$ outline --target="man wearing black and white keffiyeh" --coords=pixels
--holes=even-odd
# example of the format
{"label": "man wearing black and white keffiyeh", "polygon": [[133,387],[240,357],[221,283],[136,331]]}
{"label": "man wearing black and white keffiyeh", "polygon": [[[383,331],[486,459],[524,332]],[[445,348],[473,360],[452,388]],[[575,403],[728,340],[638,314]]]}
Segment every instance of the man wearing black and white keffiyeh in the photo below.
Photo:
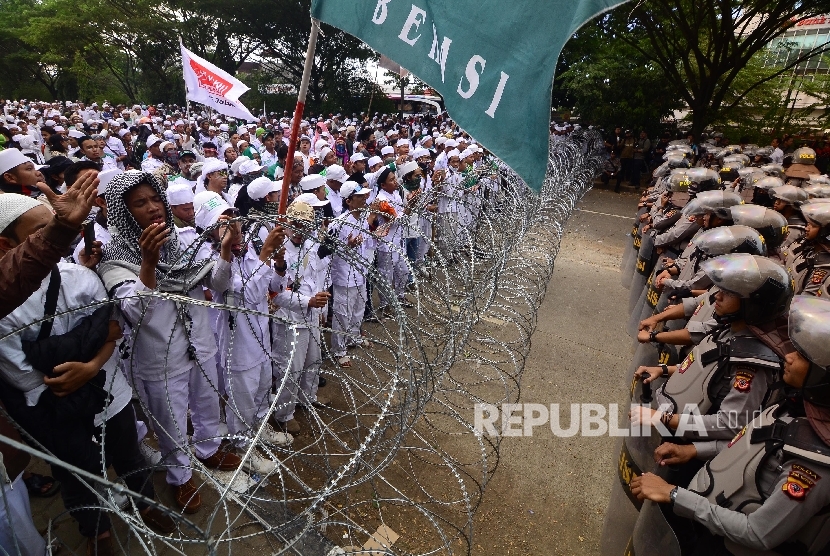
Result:
{"label": "man wearing black and white keffiyeh", "polygon": [[187,445],[187,412],[189,404],[193,428],[193,439],[195,456],[207,467],[229,470],[237,468],[241,461],[237,455],[220,449],[218,379],[215,358],[217,347],[205,307],[158,296],[153,292],[164,292],[204,302],[203,286],[222,293],[229,287],[232,234],[223,234],[218,260],[197,260],[198,250],[181,248],[165,192],[160,182],[152,173],[127,172],[113,178],[107,189],[108,222],[113,234],[112,241],[106,246],[98,271],[110,296],[117,300],[124,317],[131,328],[129,356],[125,368],[128,378],[149,409],[167,469],[167,482],[174,487],[175,500],[186,513],[196,512],[201,504],[200,496],[191,479],[192,472]]}

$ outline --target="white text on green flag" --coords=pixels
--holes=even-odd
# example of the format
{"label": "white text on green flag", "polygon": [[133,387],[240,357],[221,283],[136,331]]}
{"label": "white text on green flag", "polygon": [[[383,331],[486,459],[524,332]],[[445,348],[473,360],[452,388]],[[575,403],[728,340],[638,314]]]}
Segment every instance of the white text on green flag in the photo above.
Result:
{"label": "white text on green flag", "polygon": [[547,166],[552,79],[559,53],[570,36],[589,19],[623,2],[618,0],[454,0],[312,0],[312,16],[351,34],[407,69],[442,95],[449,115],[462,127],[519,173],[534,190],[541,188]]}

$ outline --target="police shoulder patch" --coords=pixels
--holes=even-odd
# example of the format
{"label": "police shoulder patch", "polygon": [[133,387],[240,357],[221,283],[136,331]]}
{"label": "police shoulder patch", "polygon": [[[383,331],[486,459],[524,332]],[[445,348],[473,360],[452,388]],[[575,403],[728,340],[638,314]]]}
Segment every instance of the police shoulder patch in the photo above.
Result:
{"label": "police shoulder patch", "polygon": [[824,281],[828,274],[828,271],[824,269],[814,269],[811,275],[810,282],[813,284],[820,284]]}
{"label": "police shoulder patch", "polygon": [[733,387],[740,392],[749,392],[751,388],[751,383],[754,377],[754,372],[746,370],[738,370],[736,373],[735,379],[733,383]]}
{"label": "police shoulder patch", "polygon": [[786,482],[782,485],[782,489],[785,494],[792,499],[798,501],[803,501],[809,493],[810,490],[821,477],[816,473],[805,466],[793,463]]}

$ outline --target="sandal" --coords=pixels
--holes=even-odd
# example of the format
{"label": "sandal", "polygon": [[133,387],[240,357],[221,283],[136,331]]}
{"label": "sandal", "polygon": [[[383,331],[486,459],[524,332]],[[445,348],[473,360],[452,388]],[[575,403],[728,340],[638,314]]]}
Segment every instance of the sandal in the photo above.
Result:
{"label": "sandal", "polygon": [[341,369],[342,368],[351,368],[352,366],[351,361],[349,356],[343,356],[338,359],[338,363]]}
{"label": "sandal", "polygon": [[[52,477],[33,473],[29,477],[23,479],[30,496],[47,498],[55,495],[60,489],[61,483]],[[51,484],[51,486],[44,491],[44,487]]]}

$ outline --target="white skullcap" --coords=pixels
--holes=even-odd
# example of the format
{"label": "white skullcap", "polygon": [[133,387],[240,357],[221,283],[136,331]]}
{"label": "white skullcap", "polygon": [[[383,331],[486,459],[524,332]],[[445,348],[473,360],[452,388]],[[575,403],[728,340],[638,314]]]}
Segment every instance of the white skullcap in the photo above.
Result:
{"label": "white skullcap", "polygon": [[381,154],[384,156],[390,154],[394,154],[394,152],[395,152],[393,147],[386,145],[388,146],[384,146],[381,150]]}
{"label": "white skullcap", "polygon": [[294,202],[303,203],[310,205],[312,207],[320,207],[325,205],[331,202],[327,199],[321,200],[313,193],[303,193],[295,198]]}
{"label": "white skullcap", "polygon": [[246,160],[241,164],[239,165],[236,173],[240,175],[244,175],[248,174],[262,171],[265,167],[260,165],[256,160]]}
{"label": "white skullcap", "polygon": [[325,176],[327,180],[332,180],[340,182],[341,184],[347,180],[347,175],[345,169],[339,165],[335,164],[326,168],[326,172]]}
{"label": "white skullcap", "polygon": [[399,176],[404,176],[409,173],[413,172],[419,168],[418,163],[414,161],[409,161],[399,167],[398,172]]}
{"label": "white skullcap", "polygon": [[396,142],[396,147],[407,146],[411,145],[410,144],[408,140],[404,138],[400,139]]}
{"label": "white skullcap", "polygon": [[78,139],[85,136],[85,134],[75,129],[70,129],[68,133],[70,137],[77,139]]}
{"label": "white skullcap", "polygon": [[369,168],[373,167],[377,164],[382,164],[383,160],[378,156],[374,156],[370,158],[369,159],[367,163],[367,164]]}
{"label": "white skullcap", "polygon": [[[14,221],[25,213],[34,208],[40,206],[45,206],[34,198],[18,194],[10,193],[0,195],[0,232],[5,231]],[[1,151],[0,156],[4,152],[8,151]]]}
{"label": "white skullcap", "polygon": [[456,140],[452,139],[447,139],[445,142],[445,146],[453,149],[458,146],[458,142]]}
{"label": "white skullcap", "polygon": [[264,176],[262,176],[253,180],[247,187],[248,196],[253,200],[263,200],[269,193],[274,192],[281,191],[281,184],[270,179]]}
{"label": "white skullcap", "polygon": [[426,156],[430,156],[430,152],[426,149],[422,148],[418,148],[413,151],[412,155],[414,159],[417,159]]}
{"label": "white skullcap", "polygon": [[171,184],[166,191],[169,204],[172,206],[180,205],[188,203],[193,203],[194,199],[194,194],[191,186],[188,183],[180,182]]}
{"label": "white skullcap", "polygon": [[474,155],[475,153],[474,151],[468,148],[462,152],[460,153],[459,158],[463,160]]}
{"label": "white skullcap", "polygon": [[213,157],[205,159],[204,164],[202,170],[203,175],[206,176],[209,174],[214,172],[228,169],[227,163],[223,161]]}
{"label": "white skullcap", "polygon": [[146,145],[148,149],[155,145],[156,144],[161,140],[158,136],[154,135],[150,135],[146,140]]}
{"label": "white skullcap", "polygon": [[329,153],[333,152],[330,148],[326,147],[323,148],[323,149],[319,151],[319,162],[322,163],[322,162],[326,157]]}
{"label": "white skullcap", "polygon": [[457,149],[453,149],[447,153],[447,159],[454,157],[459,157],[460,159],[460,153]]}
{"label": "white skullcap", "polygon": [[328,143],[329,142],[324,139],[319,139],[315,144],[314,149],[319,152],[322,148],[327,147],[328,147]]}
{"label": "white skullcap", "polygon": [[231,172],[235,175],[239,173],[241,165],[251,160],[248,156],[240,155],[233,162],[230,167]]}
{"label": "white skullcap", "polygon": [[216,224],[224,212],[232,208],[221,196],[213,192],[203,192],[198,195],[206,193],[213,193],[213,196],[208,197],[196,207],[196,201],[194,198],[195,218],[195,222],[198,228],[206,229]]}
{"label": "white skullcap", "polygon": [[15,148],[8,148],[0,152],[0,175],[1,175],[18,166],[28,162],[32,162],[32,160],[24,155],[23,155],[21,151]]}
{"label": "white skullcap", "polygon": [[324,176],[317,174],[312,174],[302,178],[300,181],[300,185],[305,193],[307,191],[312,191],[326,184],[326,179]]}
{"label": "white skullcap", "polygon": [[104,195],[106,191],[108,185],[113,178],[117,175],[123,173],[123,170],[116,168],[111,168],[98,173],[99,184],[97,190],[98,196]]}

